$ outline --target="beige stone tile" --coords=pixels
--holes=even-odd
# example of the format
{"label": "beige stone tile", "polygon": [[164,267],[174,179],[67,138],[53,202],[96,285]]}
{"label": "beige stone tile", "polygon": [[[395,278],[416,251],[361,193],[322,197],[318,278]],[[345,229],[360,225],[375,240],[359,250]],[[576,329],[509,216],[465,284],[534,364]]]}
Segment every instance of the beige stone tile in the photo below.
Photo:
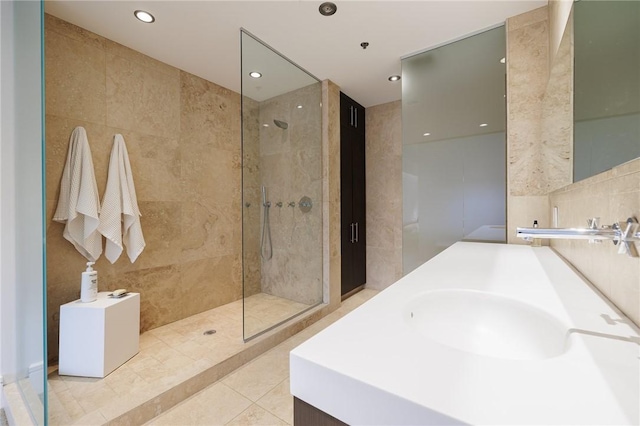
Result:
{"label": "beige stone tile", "polygon": [[107,420],[99,411],[94,411],[76,420],[71,424],[75,425],[90,426],[96,425],[96,426],[105,424]]}
{"label": "beige stone tile", "polygon": [[106,39],[96,34],[77,26],[49,14],[45,13],[44,18],[44,22],[45,30],[55,32],[70,39],[89,45],[98,49],[103,50],[106,48]]}
{"label": "beige stone tile", "polygon": [[168,74],[154,66],[145,66],[122,55],[115,53],[107,53],[106,76],[106,89],[107,123],[110,127],[125,129],[162,137],[177,138],[180,132],[180,82],[178,74]]}
{"label": "beige stone tile", "polygon": [[148,385],[148,382],[132,368],[131,368],[125,364],[117,369],[106,377],[104,378],[104,382],[114,391],[116,395],[120,396],[124,394],[129,394],[138,392],[143,389]]}
{"label": "beige stone tile", "polygon": [[149,422],[150,425],[201,425],[205,424],[210,425],[224,425],[236,417],[250,406],[251,402],[233,390],[221,383],[217,383],[188,399],[167,412]]}
{"label": "beige stone tile", "polygon": [[67,389],[55,392],[50,392],[49,406],[50,408],[50,423],[62,425],[68,424],[77,419],[85,415],[85,411],[68,389]]}
{"label": "beige stone tile", "polygon": [[113,278],[115,288],[124,288],[141,294],[141,330],[144,331],[179,319],[184,316],[183,304],[175,302],[184,298],[184,291],[181,285],[179,268],[174,265],[160,267],[128,272]]}
{"label": "beige stone tile", "polygon": [[47,114],[101,124],[105,124],[106,114],[106,93],[104,83],[105,79],[106,59],[105,51],[94,44],[76,40],[65,36],[55,31],[45,31],[45,88],[47,94],[45,104]]}
{"label": "beige stone tile", "polygon": [[181,257],[183,262],[194,261],[235,254],[241,252],[241,243],[237,226],[238,222],[234,212],[230,210],[226,202],[221,205],[212,202],[206,204],[195,201],[182,202],[183,215],[181,223],[182,234],[180,240],[182,244]]}
{"label": "beige stone tile", "polygon": [[181,268],[183,290],[188,294],[199,295],[189,303],[188,313],[196,313],[240,299],[242,295],[241,278],[241,259],[240,254],[233,254],[182,263]]}
{"label": "beige stone tile", "polygon": [[235,372],[223,379],[223,383],[255,402],[267,393],[284,379],[288,377],[289,369],[289,359],[288,354],[276,353],[268,353],[261,357],[244,366]]}
{"label": "beige stone tile", "polygon": [[256,402],[256,404],[268,411],[289,424],[293,425],[293,397],[290,392],[290,385],[289,378],[284,380]]}
{"label": "beige stone tile", "polygon": [[226,425],[232,426],[263,425],[267,426],[284,425],[290,424],[285,422],[266,410],[255,404],[252,405]]}
{"label": "beige stone tile", "polygon": [[511,17],[507,19],[507,30],[510,31],[517,30],[525,26],[537,23],[548,19],[548,7],[544,6],[522,14]]}

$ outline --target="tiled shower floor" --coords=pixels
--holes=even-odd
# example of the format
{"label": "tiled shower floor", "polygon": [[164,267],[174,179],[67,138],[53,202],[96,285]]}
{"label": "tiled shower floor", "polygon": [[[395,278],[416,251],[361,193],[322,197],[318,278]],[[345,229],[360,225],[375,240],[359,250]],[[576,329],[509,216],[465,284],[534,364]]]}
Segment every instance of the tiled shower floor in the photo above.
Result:
{"label": "tiled shower floor", "polygon": [[[166,390],[246,349],[251,343],[243,343],[242,300],[231,303],[143,333],[140,337],[140,352],[130,360],[103,379],[61,376],[54,370],[48,375],[49,419],[51,425],[88,424],[100,424],[117,417],[117,413],[136,406]],[[268,324],[278,323],[309,306],[261,293],[247,298],[247,331],[261,331]],[[207,335],[202,334],[211,329],[217,330],[215,334]]]}

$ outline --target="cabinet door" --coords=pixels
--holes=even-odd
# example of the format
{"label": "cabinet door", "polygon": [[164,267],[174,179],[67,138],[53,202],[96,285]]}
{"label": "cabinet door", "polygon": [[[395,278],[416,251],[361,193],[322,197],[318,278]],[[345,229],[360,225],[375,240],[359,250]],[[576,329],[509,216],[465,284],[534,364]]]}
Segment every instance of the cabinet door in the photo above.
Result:
{"label": "cabinet door", "polygon": [[352,190],[352,216],[355,227],[355,237],[353,258],[354,288],[366,284],[366,193],[365,170],[365,155],[364,108],[359,107],[358,118],[358,124],[360,127],[355,129],[355,134],[352,143],[352,177],[353,181]]}
{"label": "cabinet door", "polygon": [[341,204],[342,294],[348,293],[366,282],[365,192],[365,160],[364,156],[365,142],[365,116],[363,107],[345,95],[341,93]]}

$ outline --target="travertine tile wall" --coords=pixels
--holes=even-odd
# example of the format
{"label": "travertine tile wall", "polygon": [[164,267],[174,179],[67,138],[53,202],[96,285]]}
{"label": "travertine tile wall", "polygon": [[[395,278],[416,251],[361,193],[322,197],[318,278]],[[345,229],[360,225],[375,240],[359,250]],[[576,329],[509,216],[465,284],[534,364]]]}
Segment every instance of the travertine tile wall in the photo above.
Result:
{"label": "travertine tile wall", "polygon": [[[259,122],[270,126],[260,126],[259,147],[259,158],[260,186],[265,185],[271,206],[269,210],[273,256],[270,260],[261,259],[261,287],[263,292],[309,305],[322,302],[322,219],[322,193],[321,84],[317,83],[260,103]],[[312,205],[311,210],[305,214],[298,206],[303,196],[310,197]],[[288,123],[288,129],[281,129],[274,124],[274,119]],[[258,208],[261,203],[261,188],[256,188],[260,196],[250,202]],[[261,212],[258,226],[263,221]]]}
{"label": "travertine tile wall", "polygon": [[242,145],[243,159],[243,175],[242,179],[243,191],[243,260],[244,264],[243,269],[244,279],[243,283],[245,296],[250,296],[261,292],[261,272],[260,249],[261,228],[260,165],[260,103],[247,97],[243,97],[242,101],[243,127],[243,140]]}
{"label": "travertine tile wall", "polygon": [[[559,207],[559,227],[585,227],[587,218],[600,217],[602,225],[610,225],[618,221],[623,221],[630,217],[640,218],[640,159],[636,159],[613,169],[563,188],[550,194],[550,205]],[[617,247],[607,241],[600,244],[590,244],[586,241],[576,240],[551,240],[551,246],[566,259],[588,279],[622,311],[640,327],[640,259],[617,254]],[[636,248],[640,252],[640,244],[636,243]]]}
{"label": "travertine tile wall", "polygon": [[367,210],[366,214],[367,232],[367,276],[366,287],[379,290],[386,288],[402,277],[402,120],[401,101],[393,102],[367,108],[366,113],[366,200]]}
{"label": "travertine tile wall", "polygon": [[507,229],[507,243],[522,243],[515,236],[515,227],[520,226],[529,226],[537,219],[541,227],[548,226],[548,190],[543,180],[540,150],[542,109],[542,102],[548,79],[547,59],[548,55],[548,19],[547,8],[543,7],[528,13],[508,19],[506,23],[507,39]]}
{"label": "travertine tile wall", "polygon": [[97,263],[100,292],[122,287],[141,293],[141,327],[144,331],[241,298],[241,225],[240,95],[217,85],[152,59],[125,47],[46,14],[45,21],[46,111],[46,151],[48,344],[50,357],[57,357],[59,305],[78,299],[81,273],[86,261],[62,236],[63,225],[51,220],[58,198],[60,181],[72,129],[78,125],[86,128],[92,152],[99,192],[102,197],[106,183],[108,162],[114,133],[123,133],[129,151],[147,247],[133,265],[124,253],[113,266],[102,256]]}
{"label": "travertine tile wall", "polygon": [[[532,217],[530,211],[537,215],[544,214],[548,220],[555,205],[559,208],[559,227],[585,227],[587,218],[600,217],[602,224],[610,224],[627,218],[640,216],[640,158],[588,179],[572,184],[573,106],[573,45],[571,12],[565,0],[549,2],[549,27],[551,60],[540,53],[542,37],[535,37],[528,41],[514,35],[522,36],[525,32],[510,33],[509,45],[528,57],[530,67],[510,68],[509,82],[531,77],[529,69],[539,69],[545,67],[551,71],[542,100],[540,124],[541,128],[539,144],[543,154],[543,168],[527,168],[523,174],[535,182],[546,182],[546,197],[537,196],[538,187],[523,187],[534,194],[528,197],[510,197],[510,201],[516,198],[516,206],[523,210],[510,214],[511,228],[517,225],[513,221],[528,223]],[[566,259],[622,311],[640,326],[640,259],[617,254],[617,249],[611,243],[589,244],[584,241],[550,240],[550,245]],[[508,20],[513,31],[524,21],[533,29],[544,17],[534,12]],[[534,128],[536,113],[509,116],[510,123],[519,129],[522,122]],[[508,143],[511,149],[516,142],[523,142],[525,149],[530,149],[536,139],[513,139]],[[520,96],[528,94],[520,88],[509,85]],[[529,100],[531,106],[537,106],[538,96]],[[543,180],[538,177],[539,171],[547,174]],[[517,106],[516,100],[510,97],[510,102]],[[546,206],[546,213],[541,210],[542,206]]]}

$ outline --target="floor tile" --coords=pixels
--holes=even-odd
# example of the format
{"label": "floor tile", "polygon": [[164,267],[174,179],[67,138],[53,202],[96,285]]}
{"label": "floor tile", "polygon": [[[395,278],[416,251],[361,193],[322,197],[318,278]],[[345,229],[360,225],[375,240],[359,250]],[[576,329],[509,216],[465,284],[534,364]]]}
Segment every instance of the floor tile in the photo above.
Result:
{"label": "floor tile", "polygon": [[293,424],[293,397],[290,392],[290,383],[289,378],[284,380],[256,402],[256,404],[290,424]]}
{"label": "floor tile", "polygon": [[255,404],[252,404],[251,406],[226,425],[233,426],[245,426],[249,425],[254,426],[274,426],[287,425],[290,423],[287,423]]}

